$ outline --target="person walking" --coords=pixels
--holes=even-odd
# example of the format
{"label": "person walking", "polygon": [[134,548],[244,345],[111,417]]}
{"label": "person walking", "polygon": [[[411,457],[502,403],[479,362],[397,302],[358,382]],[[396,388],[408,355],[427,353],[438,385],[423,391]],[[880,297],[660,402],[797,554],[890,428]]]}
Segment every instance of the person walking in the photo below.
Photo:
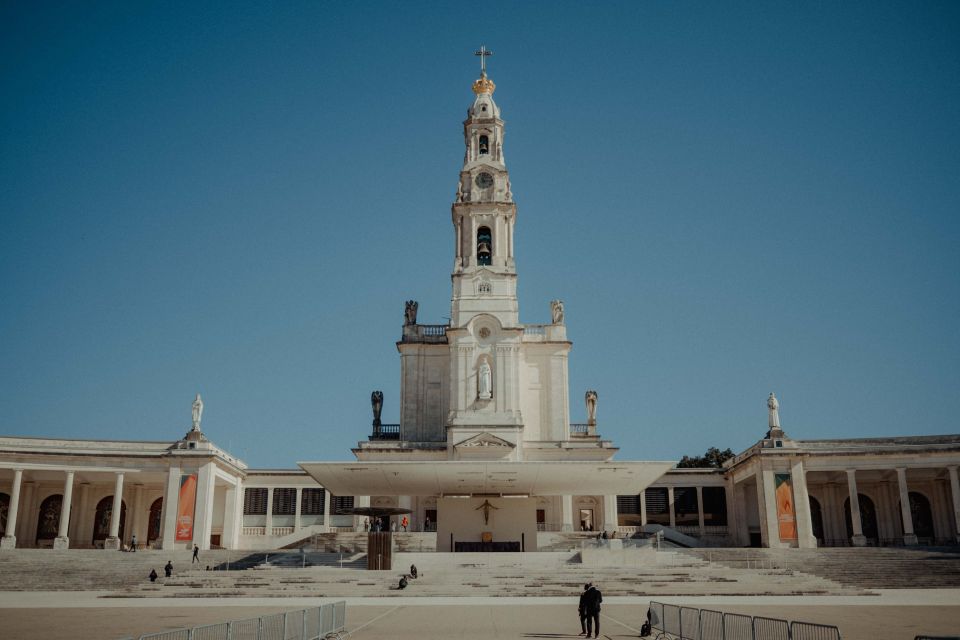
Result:
{"label": "person walking", "polygon": [[191,564],[200,562],[198,557],[199,549],[198,545],[195,544],[193,548],[193,552]]}
{"label": "person walking", "polygon": [[586,615],[586,637],[589,638],[592,631],[594,639],[599,636],[600,628],[600,614],[602,599],[602,594],[594,585],[590,585],[584,594],[584,608]]}
{"label": "person walking", "polygon": [[581,631],[580,636],[584,636],[588,635],[586,624],[587,618],[585,606],[585,597],[591,586],[590,582],[584,585],[584,589],[579,598],[578,611],[581,627]]}
{"label": "person walking", "polygon": [[134,534],[131,539],[131,550],[132,552],[136,552],[137,548],[137,544],[136,535]]}
{"label": "person walking", "polygon": [[168,578],[172,576],[173,567],[172,562],[168,560],[168,562],[164,567],[165,577],[169,577]]}

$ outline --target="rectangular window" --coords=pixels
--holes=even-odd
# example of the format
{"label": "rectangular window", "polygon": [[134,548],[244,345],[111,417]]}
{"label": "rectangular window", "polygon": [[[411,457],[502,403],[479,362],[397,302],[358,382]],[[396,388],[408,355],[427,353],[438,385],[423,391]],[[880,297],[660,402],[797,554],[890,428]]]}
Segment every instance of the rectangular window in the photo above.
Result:
{"label": "rectangular window", "polygon": [[268,488],[246,488],[244,495],[244,515],[266,515]]}
{"label": "rectangular window", "polygon": [[354,496],[333,496],[332,507],[332,513],[335,514],[341,513],[345,509],[352,509],[354,506]]}
{"label": "rectangular window", "polygon": [[294,515],[296,506],[296,488],[274,488],[272,511],[272,515]]}
{"label": "rectangular window", "polygon": [[727,526],[727,515],[726,492],[724,487],[704,487],[703,492],[704,512],[705,526]]}
{"label": "rectangular window", "polygon": [[622,495],[617,497],[617,507],[618,525],[623,526],[641,526],[640,505],[639,495]]}
{"label": "rectangular window", "polygon": [[649,488],[645,490],[645,501],[648,523],[669,526],[670,522],[668,499],[668,490],[665,488]]}
{"label": "rectangular window", "polygon": [[625,514],[636,515],[640,513],[640,504],[639,495],[622,495],[617,497],[617,510],[618,514]]}
{"label": "rectangular window", "polygon": [[301,505],[301,515],[322,515],[324,510],[325,490],[321,488],[306,488],[302,490]]}
{"label": "rectangular window", "polygon": [[699,522],[697,495],[696,487],[676,487],[674,490],[674,504],[675,522],[677,526],[697,526]]}

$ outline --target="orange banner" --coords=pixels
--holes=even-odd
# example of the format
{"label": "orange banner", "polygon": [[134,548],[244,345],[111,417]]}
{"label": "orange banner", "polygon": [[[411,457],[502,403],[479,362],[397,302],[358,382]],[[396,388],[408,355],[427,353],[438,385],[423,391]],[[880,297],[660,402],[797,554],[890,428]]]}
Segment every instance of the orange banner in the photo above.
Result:
{"label": "orange banner", "polygon": [[193,530],[197,488],[197,475],[193,474],[181,476],[176,525],[176,541],[185,541],[189,542],[193,540]]}
{"label": "orange banner", "polygon": [[780,541],[797,540],[797,531],[792,490],[791,474],[774,474],[775,486],[775,491]]}

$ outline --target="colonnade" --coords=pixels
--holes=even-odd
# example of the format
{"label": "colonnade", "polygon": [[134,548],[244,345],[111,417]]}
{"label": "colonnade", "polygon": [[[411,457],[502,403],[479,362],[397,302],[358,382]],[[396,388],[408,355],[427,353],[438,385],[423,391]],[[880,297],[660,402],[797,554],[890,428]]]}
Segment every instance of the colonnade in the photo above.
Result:
{"label": "colonnade", "polygon": [[[146,543],[150,528],[144,519],[150,505],[144,503],[144,491],[149,488],[155,500],[159,491],[155,481],[148,486],[138,482],[127,488],[126,480],[141,473],[138,469],[120,469],[80,467],[53,470],[49,468],[38,469],[26,466],[13,468],[5,532],[0,542],[0,549],[33,546],[34,539],[52,540],[53,549],[66,549],[77,544],[71,541],[71,533],[80,539],[81,545],[92,542],[85,534],[84,526],[96,527],[90,513],[94,507],[89,499],[91,485],[103,488],[105,478],[112,486],[109,523],[102,548],[116,550],[124,546],[120,529],[126,528],[125,537],[129,543],[133,535],[140,535],[138,543]],[[209,549],[214,515],[214,493],[218,474],[215,463],[208,462],[195,471],[198,479],[195,508],[190,522],[192,533],[190,540],[177,540],[177,508],[183,467],[173,465],[167,469],[162,491],[160,547],[172,550],[177,544],[188,545],[195,544],[202,549]],[[234,480],[234,485],[228,485],[225,494],[222,545],[236,547],[242,511],[242,495],[240,480]],[[62,490],[58,515],[49,514],[49,524],[56,527],[56,536],[41,536],[43,503],[57,492],[40,501],[40,479],[30,479],[31,475],[41,476],[49,491],[51,474],[62,474]],[[124,495],[126,487],[128,501],[132,498],[132,507],[125,523],[121,519],[125,510]],[[31,536],[32,526],[24,518],[36,518],[38,531]],[[17,532],[32,539],[25,544],[17,542]],[[75,505],[75,486],[79,484],[79,506]],[[93,485],[86,479],[92,477],[102,480]],[[85,481],[77,482],[77,474],[83,474]]]}
{"label": "colonnade", "polygon": [[[827,466],[822,460],[807,465],[805,458],[798,456],[790,459],[789,465],[797,539],[781,539],[775,481],[775,474],[787,472],[781,468],[757,468],[754,474],[744,476],[743,481],[756,480],[757,503],[763,545],[771,547],[798,546],[802,548],[812,548],[818,545],[811,505],[811,493],[816,492],[821,524],[829,533],[819,532],[827,544],[850,544],[854,546],[873,544],[890,544],[893,538],[905,545],[916,545],[919,541],[914,523],[915,516],[911,508],[911,495],[915,490],[908,478],[908,471],[931,471],[937,469],[928,465],[879,467]],[[960,543],[960,483],[958,479],[958,465],[945,466],[948,475],[949,497],[945,495],[946,489],[927,496],[916,490],[927,499],[939,532],[938,539],[952,538]],[[865,533],[861,502],[863,480],[859,474],[873,472],[874,478],[867,480],[868,491],[874,489],[879,492],[880,503],[874,507],[883,511],[882,532]],[[841,486],[832,480],[826,483],[811,483],[807,475],[812,472],[846,479]],[[742,513],[746,495],[738,491],[737,508],[742,512],[734,514],[734,520],[749,519],[749,513]],[[932,480],[913,480],[913,484],[929,488]],[[749,544],[745,535],[735,540],[739,544]],[[875,479],[877,473],[882,474],[879,481]]]}

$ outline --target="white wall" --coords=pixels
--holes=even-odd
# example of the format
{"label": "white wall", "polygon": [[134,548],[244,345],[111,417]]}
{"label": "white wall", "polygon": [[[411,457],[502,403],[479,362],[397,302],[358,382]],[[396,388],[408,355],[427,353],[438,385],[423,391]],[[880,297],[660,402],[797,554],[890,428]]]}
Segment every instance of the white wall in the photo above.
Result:
{"label": "white wall", "polygon": [[503,541],[520,541],[523,537],[526,551],[536,551],[537,541],[536,514],[536,498],[487,498],[496,509],[491,509],[488,524],[484,523],[483,509],[477,509],[484,503],[485,498],[438,498],[437,503],[438,518],[437,551],[453,551],[450,547],[450,535],[453,534],[454,542],[461,541],[481,542],[483,532],[492,532],[494,542]]}

